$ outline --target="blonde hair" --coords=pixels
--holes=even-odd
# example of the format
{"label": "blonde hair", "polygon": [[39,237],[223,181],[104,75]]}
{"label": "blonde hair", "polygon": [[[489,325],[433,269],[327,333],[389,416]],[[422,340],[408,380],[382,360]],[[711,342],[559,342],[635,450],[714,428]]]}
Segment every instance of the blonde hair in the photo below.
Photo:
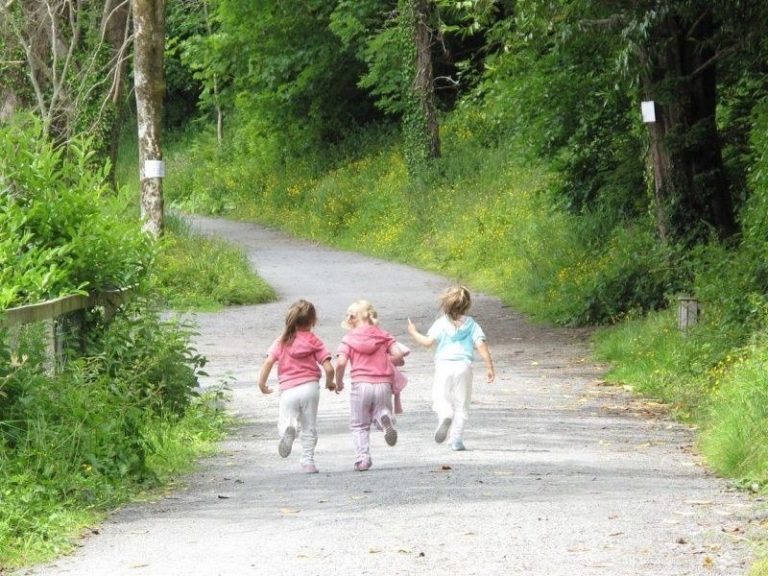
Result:
{"label": "blonde hair", "polygon": [[443,312],[453,320],[456,320],[467,312],[471,306],[471,296],[469,291],[464,285],[456,285],[445,289],[440,296],[440,305]]}
{"label": "blonde hair", "polygon": [[[361,299],[354,302],[347,308],[347,317],[351,316],[355,318],[357,321],[366,323],[370,325],[374,325],[378,324],[378,315],[374,307],[369,301]],[[341,325],[344,328],[349,329],[351,326],[346,318]]]}
{"label": "blonde hair", "polygon": [[284,345],[292,343],[299,328],[307,329],[315,325],[317,318],[315,307],[312,303],[303,299],[301,299],[290,305],[286,314],[284,331],[281,337],[281,341]]}

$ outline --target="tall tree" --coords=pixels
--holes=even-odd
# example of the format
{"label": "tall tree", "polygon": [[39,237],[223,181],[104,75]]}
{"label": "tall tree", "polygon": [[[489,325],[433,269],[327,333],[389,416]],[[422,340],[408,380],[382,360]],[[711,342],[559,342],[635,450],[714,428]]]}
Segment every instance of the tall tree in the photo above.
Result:
{"label": "tall tree", "polygon": [[406,161],[411,171],[418,171],[421,165],[440,156],[440,141],[434,90],[434,76],[432,60],[432,47],[435,29],[432,24],[430,3],[426,0],[400,0],[399,5],[403,42],[404,65],[408,82],[405,96],[404,133]]}
{"label": "tall tree", "polygon": [[162,236],[164,225],[164,207],[162,187],[162,174],[157,169],[157,162],[162,162],[161,137],[163,96],[165,88],[163,70],[165,34],[165,0],[132,0],[132,10],[134,26],[134,71],[137,112],[138,137],[141,191],[141,213],[145,230],[155,236]]}
{"label": "tall tree", "polygon": [[[63,142],[79,132],[97,132],[103,128],[105,121],[105,108],[118,68],[109,51],[120,52],[125,44],[125,40],[109,45],[104,42],[102,20],[102,4],[78,0],[12,0],[0,3],[0,47],[5,65],[12,62],[10,74],[26,78],[26,86],[17,86],[14,96],[21,106],[31,106],[43,122],[46,132]],[[3,99],[11,98],[6,94]]]}
{"label": "tall tree", "polygon": [[658,234],[663,239],[699,239],[704,232],[702,224],[712,229],[722,238],[730,236],[736,231],[734,204],[723,166],[722,145],[716,121],[718,90],[715,39],[718,27],[710,3],[690,2],[688,10],[670,9],[662,11],[658,18],[649,18],[651,32],[639,44],[642,92],[645,99],[656,101],[657,120],[650,128],[651,161],[653,169]]}

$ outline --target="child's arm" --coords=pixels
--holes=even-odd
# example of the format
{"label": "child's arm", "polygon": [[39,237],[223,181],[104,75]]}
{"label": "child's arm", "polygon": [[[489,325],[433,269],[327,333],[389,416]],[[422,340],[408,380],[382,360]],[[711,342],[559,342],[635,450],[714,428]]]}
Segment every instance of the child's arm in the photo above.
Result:
{"label": "child's arm", "polygon": [[325,372],[326,380],[326,388],[329,390],[335,390],[335,385],[333,380],[334,378],[334,369],[332,364],[329,358],[322,363],[322,366]]}
{"label": "child's arm", "polygon": [[390,360],[394,366],[404,366],[404,360],[405,354],[401,346],[397,342],[393,342],[393,344],[389,347],[388,352]]}
{"label": "child's arm", "polygon": [[434,344],[435,340],[434,338],[421,334],[413,323],[409,317],[408,320],[408,331],[411,337],[419,344],[428,348]]}
{"label": "child's arm", "polygon": [[337,394],[343,390],[344,386],[343,379],[346,368],[347,362],[347,356],[344,354],[338,354],[337,358],[335,374],[336,383],[335,386],[335,390]]}
{"label": "child's arm", "polygon": [[487,383],[493,383],[495,379],[495,372],[493,363],[489,347],[485,341],[481,341],[476,344],[477,351],[485,363],[487,379]]}
{"label": "child's arm", "polygon": [[270,394],[274,391],[267,385],[267,381],[272,368],[276,361],[275,357],[268,356],[264,362],[262,366],[260,371],[258,384],[260,389],[262,393],[266,394]]}

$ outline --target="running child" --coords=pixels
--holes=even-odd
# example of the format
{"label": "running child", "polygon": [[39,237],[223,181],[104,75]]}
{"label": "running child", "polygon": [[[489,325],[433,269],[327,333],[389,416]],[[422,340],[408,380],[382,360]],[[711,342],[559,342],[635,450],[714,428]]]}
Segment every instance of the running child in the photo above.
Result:
{"label": "running child", "polygon": [[435,358],[435,369],[433,385],[433,410],[437,413],[438,423],[434,438],[437,443],[444,442],[450,431],[450,441],[452,449],[458,451],[465,450],[463,435],[471,399],[472,387],[472,364],[475,350],[485,363],[487,383],[492,383],[495,379],[495,370],[484,332],[473,318],[465,315],[471,307],[471,298],[469,290],[463,286],[454,286],[445,290],[440,297],[440,306],[443,314],[433,324],[426,335],[420,333],[412,321],[408,318],[408,332],[417,343],[427,347],[436,345]]}
{"label": "running child", "polygon": [[402,365],[404,352],[391,334],[379,327],[377,313],[373,306],[365,300],[358,300],[349,306],[342,327],[348,330],[337,350],[336,369],[336,394],[344,389],[344,380],[347,364],[351,364],[350,429],[356,454],[354,469],[360,471],[368,470],[372,464],[370,452],[370,429],[372,423],[384,433],[384,439],[389,446],[395,446],[398,436],[397,431],[394,427],[393,400],[392,386],[395,378],[395,364]]}
{"label": "running child", "polygon": [[331,361],[331,354],[323,343],[311,330],[318,320],[313,303],[301,299],[290,306],[286,314],[284,332],[271,344],[259,375],[259,387],[262,393],[270,394],[274,391],[266,384],[273,366],[277,364],[279,388],[279,408],[278,431],[280,438],[278,449],[279,455],[284,458],[289,456],[299,427],[301,432],[302,454],[300,464],[305,473],[318,473],[314,460],[314,453],[317,442],[317,428],[316,424],[319,395],[320,365],[325,372],[326,388],[333,390],[334,370]]}

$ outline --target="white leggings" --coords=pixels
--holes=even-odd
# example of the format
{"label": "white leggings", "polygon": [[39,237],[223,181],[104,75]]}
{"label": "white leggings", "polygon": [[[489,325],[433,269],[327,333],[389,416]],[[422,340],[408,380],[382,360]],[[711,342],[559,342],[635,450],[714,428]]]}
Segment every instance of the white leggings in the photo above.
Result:
{"label": "white leggings", "polygon": [[283,437],[287,428],[292,426],[301,430],[300,436],[303,451],[301,460],[301,464],[310,464],[314,462],[314,453],[317,442],[317,431],[316,420],[320,395],[318,381],[312,381],[280,391],[278,429],[279,437]]}
{"label": "white leggings", "polygon": [[446,418],[452,418],[450,433],[451,441],[462,438],[465,422],[467,420],[472,391],[472,365],[464,361],[437,361],[435,365],[435,372],[433,386],[433,409],[437,414],[439,423]]}

